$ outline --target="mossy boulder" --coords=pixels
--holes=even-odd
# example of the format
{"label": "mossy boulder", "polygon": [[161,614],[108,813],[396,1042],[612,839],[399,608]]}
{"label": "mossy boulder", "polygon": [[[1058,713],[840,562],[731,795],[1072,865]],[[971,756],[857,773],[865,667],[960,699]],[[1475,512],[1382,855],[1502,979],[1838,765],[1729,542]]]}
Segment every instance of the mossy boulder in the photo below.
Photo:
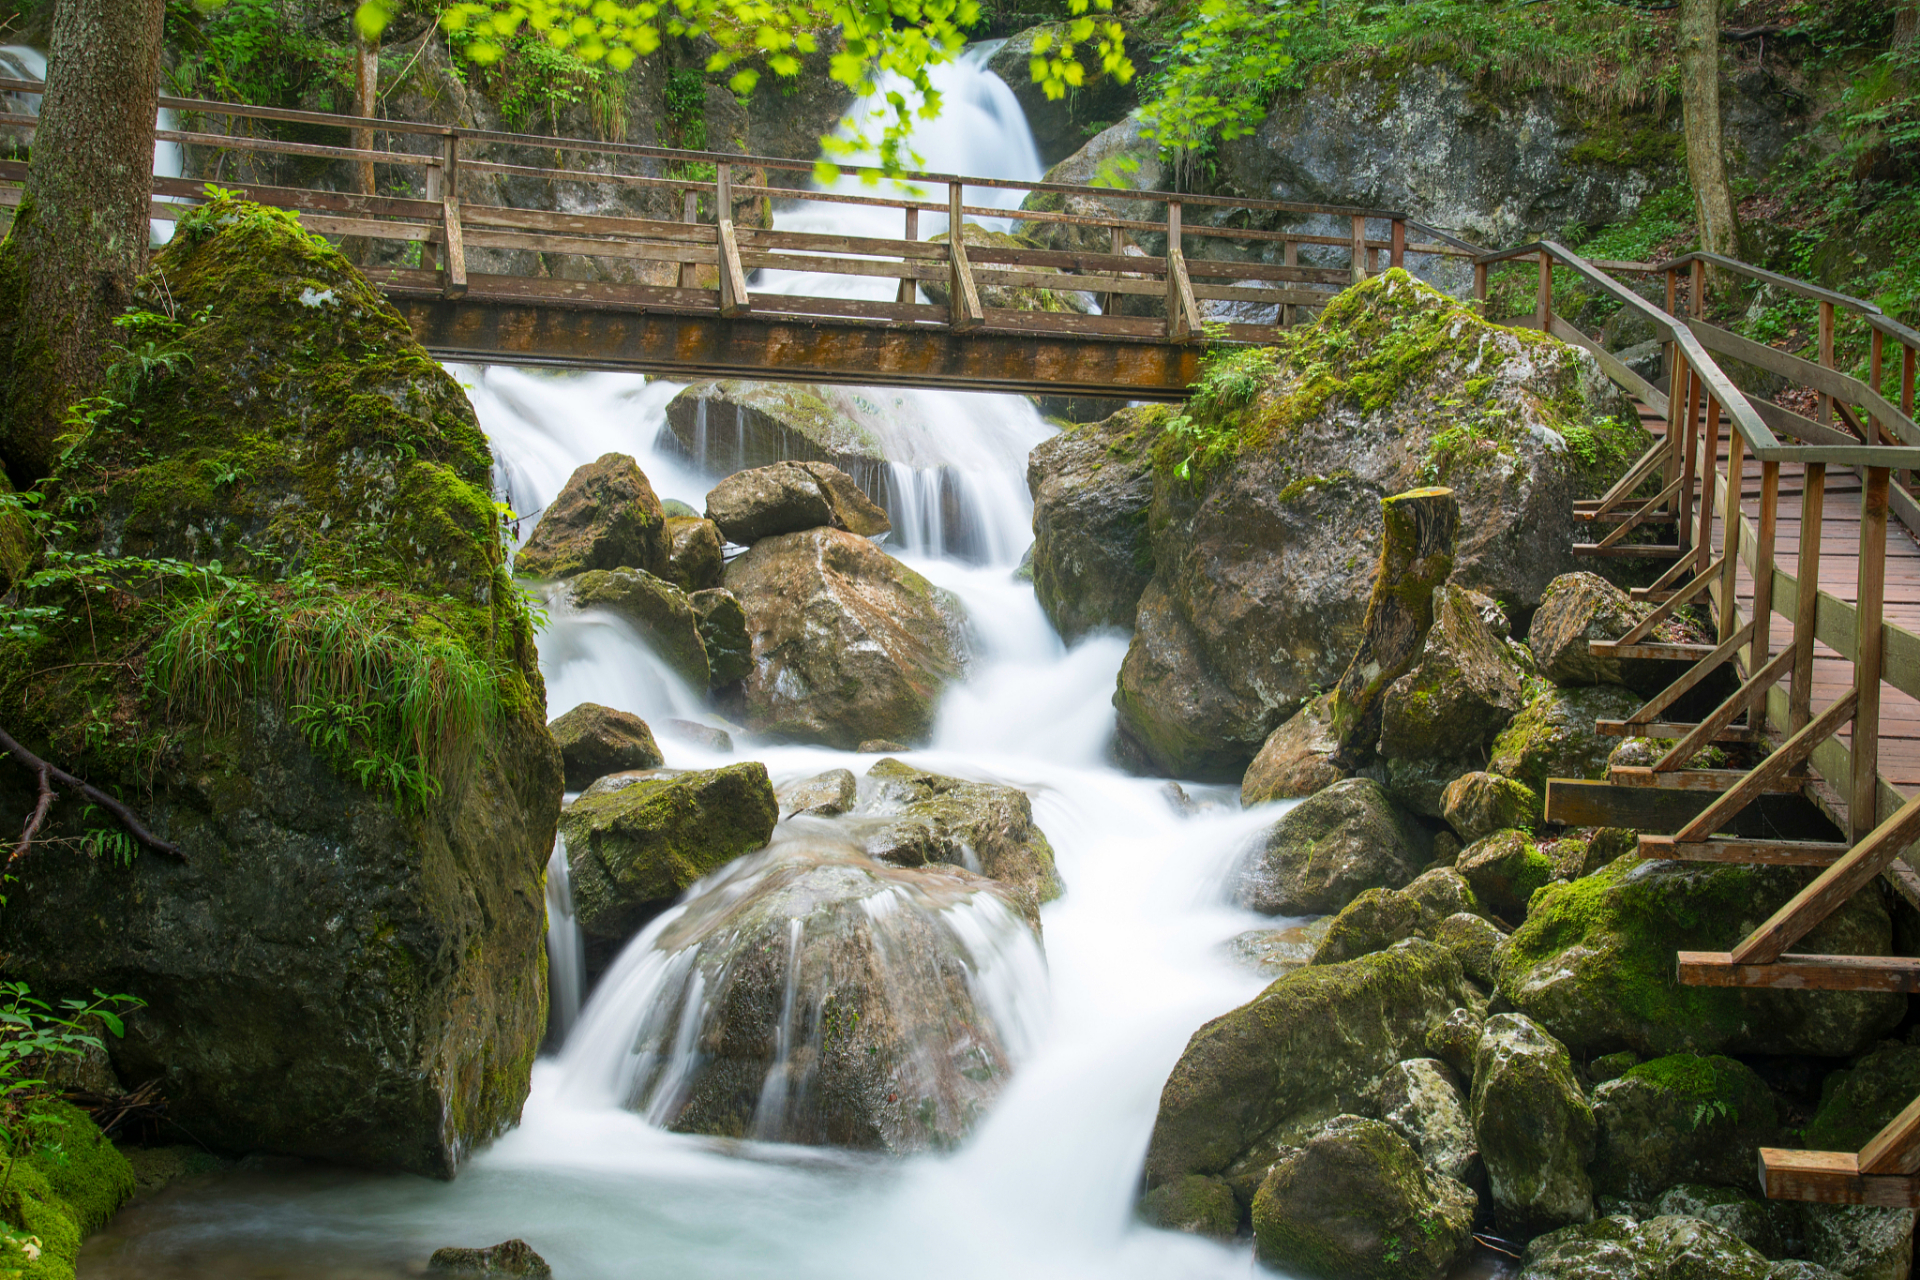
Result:
{"label": "mossy boulder", "polygon": [[818,528],[761,540],[727,567],[725,583],[744,608],[751,633],[753,668],[743,682],[748,726],[769,735],[850,749],[876,737],[913,745],[928,737],[942,692],[961,674],[968,655],[963,610],[957,599],[882,552],[872,541],[841,530]]}
{"label": "mossy boulder", "polygon": [[711,667],[699,625],[687,594],[667,580],[641,569],[623,569],[585,571],[567,582],[567,600],[574,609],[606,609],[632,625],[652,651],[695,690],[705,690],[711,681]]}
{"label": "mossy boulder", "polygon": [[1254,1197],[1252,1213],[1256,1257],[1267,1266],[1314,1280],[1442,1280],[1469,1249],[1477,1197],[1458,1181],[1430,1169],[1399,1131],[1379,1121],[1344,1114],[1280,1157]]}
{"label": "mossy boulder", "polygon": [[1780,1107],[1769,1088],[1750,1068],[1728,1057],[1678,1054],[1640,1064],[1594,1090],[1593,1108],[1598,1134],[1592,1175],[1597,1193],[1647,1202],[1677,1183],[1748,1185],[1758,1166],[1757,1148],[1784,1144]]}
{"label": "mossy boulder", "polygon": [[[1671,681],[1670,664],[1659,660],[1621,658],[1592,654],[1590,642],[1617,640],[1646,618],[1657,606],[1634,601],[1626,592],[1596,574],[1582,571],[1563,575],[1550,583],[1530,624],[1527,641],[1543,677],[1561,685],[1627,685],[1637,689],[1657,690]],[[1713,638],[1689,620],[1676,616],[1659,622],[1646,640],[1651,643],[1708,643]]]}
{"label": "mossy boulder", "polygon": [[666,407],[666,422],[655,447],[687,460],[704,473],[721,476],[786,461],[829,462],[846,473],[883,507],[889,505],[885,440],[892,418],[907,406],[901,404],[875,405],[861,389],[791,383],[723,380],[692,385],[675,395]]}
{"label": "mossy boulder", "polygon": [[79,1247],[86,1236],[101,1228],[137,1189],[133,1167],[101,1132],[85,1111],[53,1097],[27,1100],[16,1133],[32,1139],[24,1154],[0,1159],[0,1222],[39,1240],[40,1256],[31,1262],[15,1242],[0,1242],[0,1265],[26,1280],[73,1280]]}
{"label": "mossy boulder", "polygon": [[1462,911],[1448,916],[1432,929],[1430,937],[1454,954],[1471,980],[1490,989],[1497,983],[1500,951],[1508,936],[1482,915]]}
{"label": "mossy boulder", "polygon": [[1094,629],[1132,627],[1142,592],[1152,576],[1152,554],[1146,516],[1153,489],[1152,449],[1169,414],[1159,407],[1128,408],[1100,422],[1068,428],[1037,445],[1028,457],[1027,482],[1034,504],[1033,583],[1038,600],[1062,638],[1070,642]]}
{"label": "mossy boulder", "polygon": [[515,572],[538,578],[563,579],[589,570],[636,569],[660,576],[670,573],[671,544],[665,515],[650,482],[631,456],[610,452],[576,470],[543,513],[531,536],[515,557]]}
{"label": "mossy boulder", "polygon": [[857,779],[849,769],[839,768],[783,785],[776,793],[784,816],[812,815],[833,816],[844,813],[853,808],[857,801]]}
{"label": "mossy boulder", "polygon": [[1858,1151],[1920,1095],[1920,1047],[1885,1043],[1866,1054],[1847,1069],[1832,1073],[1823,1081],[1819,1106],[1803,1134],[1805,1147],[1816,1150]]}
{"label": "mossy boulder", "polygon": [[1555,868],[1526,832],[1508,829],[1487,836],[1462,850],[1454,867],[1490,909],[1509,921],[1524,920],[1531,896],[1555,877]]}
{"label": "mossy boulder", "polygon": [[1152,1226],[1229,1241],[1237,1234],[1240,1218],[1240,1210],[1232,1190],[1223,1179],[1199,1175],[1186,1175],[1148,1191],[1141,1199],[1138,1209],[1141,1219]]}
{"label": "mossy boulder", "polygon": [[714,521],[694,516],[666,516],[666,530],[669,547],[667,570],[661,575],[685,592],[693,593],[718,586],[724,569],[723,538]]}
{"label": "mossy boulder", "polygon": [[1763,1255],[1731,1234],[1707,1222],[1687,1217],[1658,1217],[1643,1223],[1624,1216],[1613,1216],[1543,1234],[1529,1244],[1516,1280],[1777,1280],[1774,1268]]}
{"label": "mossy boulder", "polygon": [[1489,771],[1517,780],[1544,798],[1548,778],[1597,779],[1606,777],[1608,758],[1618,740],[1596,733],[1595,722],[1601,719],[1623,720],[1638,710],[1644,699],[1617,684],[1586,687],[1541,689],[1492,744]]}
{"label": "mossy boulder", "polygon": [[[1177,776],[1225,780],[1240,776],[1267,736],[1313,694],[1336,683],[1355,651],[1382,539],[1381,503],[1386,497],[1430,485],[1451,487],[1461,512],[1452,583],[1531,610],[1556,574],[1572,569],[1573,498],[1602,490],[1648,440],[1591,356],[1544,335],[1490,325],[1469,307],[1395,269],[1351,288],[1329,303],[1315,324],[1291,328],[1270,347],[1236,352],[1204,380],[1182,414],[1192,424],[1157,446],[1154,496],[1148,518],[1154,573],[1118,684],[1120,726],[1152,769]],[[1168,617],[1148,629],[1149,601],[1162,601]]]}
{"label": "mossy boulder", "polygon": [[1320,914],[1337,911],[1369,888],[1397,889],[1411,882],[1431,857],[1431,839],[1415,820],[1398,807],[1376,781],[1358,777],[1340,782],[1299,803],[1273,824],[1250,853],[1237,876],[1232,890],[1235,900],[1252,909],[1276,915]]}
{"label": "mossy boulder", "polygon": [[1587,1170],[1593,1151],[1595,1126],[1592,1108],[1575,1076],[1566,1047],[1525,1016],[1503,1013],[1488,1019],[1474,1059],[1472,1113],[1476,1139],[1485,1164],[1496,1221],[1508,1239],[1525,1239],[1569,1224],[1588,1221],[1593,1215],[1592,1185]]}
{"label": "mossy boulder", "polygon": [[435,1250],[428,1260],[427,1273],[431,1276],[470,1278],[484,1277],[519,1278],[526,1280],[551,1280],[553,1273],[548,1263],[524,1241],[516,1238],[485,1248],[445,1247]]}
{"label": "mossy boulder", "polygon": [[[53,485],[57,504],[77,515],[62,548],[84,556],[176,558],[194,567],[179,576],[119,561],[116,589],[81,605],[55,588],[41,601],[62,610],[41,636],[0,641],[0,687],[16,709],[6,727],[24,743],[123,799],[185,856],[178,862],[135,847],[131,861],[85,856],[79,843],[99,821],[64,801],[9,898],[0,933],[13,976],[50,995],[127,991],[148,1001],[109,1048],[121,1079],[158,1082],[173,1121],[212,1149],[275,1152],[448,1177],[470,1151],[517,1121],[545,1021],[543,876],[563,788],[561,756],[548,731],[530,617],[510,581],[491,487],[493,458],[467,399],[370,283],[292,217],[223,195],[189,212],[136,291],[134,323],[175,358],[74,434]],[[0,810],[24,812],[29,780],[15,769],[0,777]]]}
{"label": "mossy boulder", "polygon": [[707,494],[706,515],[729,542],[747,546],[765,538],[826,526],[866,537],[889,532],[892,527],[884,511],[873,502],[846,473],[826,462],[784,462],[731,474]]}
{"label": "mossy boulder", "polygon": [[1015,787],[969,781],[926,772],[890,757],[877,762],[867,773],[877,792],[869,808],[877,816],[860,824],[858,838],[865,853],[883,862],[909,867],[937,864],[958,865],[1002,883],[1037,929],[1039,905],[1058,897],[1062,890],[1051,846],[1042,830],[1033,823],[1031,803],[1026,793]]}
{"label": "mossy boulder", "polygon": [[1415,1058],[1395,1065],[1383,1075],[1374,1104],[1382,1121],[1399,1131],[1414,1148],[1423,1162],[1435,1171],[1471,1187],[1485,1182],[1471,1120],[1469,1101],[1452,1069],[1444,1062],[1430,1058]]}
{"label": "mossy boulder", "polygon": [[1297,1144],[1334,1115],[1364,1112],[1382,1074],[1402,1060],[1425,1055],[1428,1039],[1454,1010],[1478,1003],[1454,959],[1445,949],[1424,940],[1411,940],[1344,964],[1301,968],[1278,979],[1251,1002],[1207,1023],[1194,1034],[1165,1084],[1146,1157],[1145,1183],[1148,1191],[1191,1173],[1224,1177],[1245,1206],[1284,1147]]}
{"label": "mossy boulder", "polygon": [[[1806,885],[1813,873],[1792,869],[1677,863],[1622,856],[1591,876],[1547,888],[1533,901],[1527,920],[1514,931],[1503,957],[1499,992],[1584,1056],[1629,1049],[1653,1057],[1676,1053],[1791,1053],[1841,1057],[1857,1052],[1898,1022],[1906,1004],[1899,996],[1835,992],[1815,1002],[1794,992],[1748,991],[1679,985],[1674,976],[1674,955],[1681,950],[1727,951]],[[1893,930],[1884,904],[1876,893],[1856,894],[1800,944],[1812,954],[1887,954]]]}
{"label": "mossy boulder", "polygon": [[1811,1262],[1851,1280],[1899,1280],[1911,1272],[1916,1211],[1860,1205],[1801,1204],[1799,1253]]}
{"label": "mossy boulder", "polygon": [[665,762],[647,722],[631,713],[593,703],[583,703],[554,720],[549,727],[562,754],[566,789],[581,791],[603,776],[619,772],[657,768]]}
{"label": "mossy boulder", "polygon": [[[1766,1202],[1738,1186],[1681,1183],[1668,1188],[1652,1203],[1654,1217],[1681,1216],[1708,1222],[1771,1258],[1779,1257],[1797,1243],[1800,1206],[1793,1202]],[[1742,1184],[1751,1185],[1751,1169]],[[1768,1280],[1781,1280],[1770,1273]]]}
{"label": "mossy boulder", "polygon": [[1544,808],[1541,794],[1525,784],[1499,774],[1475,771],[1460,776],[1447,785],[1442,797],[1441,814],[1450,827],[1464,840],[1473,843],[1504,829],[1531,830],[1543,818]]}
{"label": "mossy boulder", "polygon": [[622,943],[696,880],[769,843],[778,815],[778,805],[764,764],[746,763],[664,777],[639,777],[619,789],[580,796],[561,818],[560,833],[565,840],[577,921],[586,935]]}
{"label": "mossy boulder", "polygon": [[713,689],[723,689],[744,679],[752,670],[752,642],[743,605],[733,593],[718,586],[693,592],[686,598],[709,665],[709,683]]}
{"label": "mossy boulder", "polygon": [[1481,911],[1481,906],[1466,882],[1451,868],[1436,868],[1422,874],[1400,890],[1373,888],[1360,894],[1334,917],[1312,958],[1315,964],[1342,963],[1358,956],[1385,949],[1411,936],[1433,939],[1443,920],[1457,913]]}

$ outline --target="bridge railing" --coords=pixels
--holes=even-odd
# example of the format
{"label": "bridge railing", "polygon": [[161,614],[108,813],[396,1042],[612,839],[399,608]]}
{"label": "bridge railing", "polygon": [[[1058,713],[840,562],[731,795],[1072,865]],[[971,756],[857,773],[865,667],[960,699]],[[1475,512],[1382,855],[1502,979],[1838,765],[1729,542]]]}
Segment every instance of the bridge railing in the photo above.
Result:
{"label": "bridge railing", "polygon": [[[394,295],[558,302],[572,306],[786,317],[817,317],[1191,343],[1209,331],[1233,341],[1267,342],[1303,308],[1319,307],[1346,285],[1420,254],[1464,259],[1471,250],[1443,239],[1409,242],[1407,218],[1397,211],[1095,186],[842,167],[843,174],[876,184],[859,191],[774,184],[772,175],[811,175],[811,161],[502,132],[167,97],[160,102],[189,120],[223,119],[227,132],[170,128],[155,135],[193,150],[199,171],[221,174],[231,157],[324,162],[322,182],[355,172],[385,172],[389,194],[220,177],[221,183],[265,204],[296,210],[315,232],[418,247],[417,265],[373,266],[368,273]],[[492,180],[625,188],[657,193],[671,217],[641,217],[520,207],[486,196]],[[898,235],[780,230],[754,224],[772,200],[837,210],[892,211]],[[1011,223],[1051,246],[923,239],[923,218],[965,222]],[[630,279],[568,280],[498,269],[513,253],[587,258]],[[869,297],[823,296],[793,282],[757,289],[755,273],[763,270],[884,280],[895,286]],[[390,147],[338,146],[245,134],[256,122],[339,128],[358,140],[388,134]],[[156,178],[154,217],[174,218],[204,190],[198,180]],[[1333,219],[1342,234],[1248,226],[1244,223]],[[1026,193],[1029,209],[974,203],[988,190]],[[1007,306],[1011,291],[1049,290],[1043,307]],[[23,181],[25,164],[0,160],[0,184]],[[37,81],[0,80],[0,91],[38,92]],[[569,158],[569,165],[517,163],[529,153]],[[12,116],[5,123],[30,135],[32,117]],[[0,204],[17,202],[19,187],[0,186]],[[471,269],[487,249],[492,272]]]}

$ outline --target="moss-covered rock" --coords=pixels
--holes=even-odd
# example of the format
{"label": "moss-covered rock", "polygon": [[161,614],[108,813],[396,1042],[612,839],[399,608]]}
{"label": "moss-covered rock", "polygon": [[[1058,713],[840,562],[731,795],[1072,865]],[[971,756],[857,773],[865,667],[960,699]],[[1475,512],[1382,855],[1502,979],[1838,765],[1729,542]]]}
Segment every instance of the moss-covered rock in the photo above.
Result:
{"label": "moss-covered rock", "polygon": [[826,462],[784,462],[731,474],[707,494],[706,515],[729,542],[748,546],[762,539],[826,526],[866,537],[889,532],[892,527],[884,511],[872,501],[846,473]]}
{"label": "moss-covered rock", "polygon": [[1224,1176],[1246,1204],[1284,1146],[1296,1144],[1332,1116],[1363,1111],[1381,1075],[1398,1061],[1425,1054],[1427,1041],[1454,1010],[1477,1003],[1451,954],[1431,942],[1412,940],[1344,964],[1303,968],[1281,977],[1253,1001],[1206,1024],[1195,1033],[1165,1084],[1146,1158],[1146,1185],[1149,1190],[1191,1173]]}
{"label": "moss-covered rock", "polygon": [[1231,1188],[1221,1178],[1189,1174],[1155,1188],[1142,1197],[1139,1206],[1139,1216],[1150,1225],[1226,1241],[1232,1239],[1238,1231],[1240,1211]]}
{"label": "moss-covered rock", "polygon": [[783,785],[776,792],[783,816],[813,815],[834,816],[854,808],[857,798],[857,779],[849,769],[838,768]]}
{"label": "moss-covered rock", "polygon": [[1251,1207],[1257,1259],[1268,1266],[1315,1280],[1441,1280],[1469,1248],[1477,1197],[1464,1185],[1427,1167],[1407,1140],[1390,1125],[1352,1115],[1339,1116],[1280,1158],[1259,1189]]}
{"label": "moss-covered rock", "polygon": [[1395,805],[1376,781],[1358,778],[1340,782],[1298,804],[1272,825],[1243,866],[1232,889],[1235,900],[1255,910],[1278,915],[1320,914],[1337,911],[1370,887],[1394,889],[1410,883],[1431,857],[1431,840],[1415,820]]}
{"label": "moss-covered rock", "polygon": [[1541,794],[1525,784],[1498,774],[1476,771],[1462,775],[1447,785],[1442,797],[1441,808],[1443,818],[1461,838],[1471,844],[1504,829],[1528,831],[1538,824],[1544,812]]}
{"label": "moss-covered rock", "polygon": [[1858,1205],[1801,1204],[1800,1209],[1800,1231],[1799,1252],[1808,1260],[1851,1280],[1899,1280],[1911,1271],[1916,1213],[1912,1210]]}
{"label": "moss-covered rock", "polygon": [[[1618,640],[1653,611],[1656,605],[1634,601],[1626,592],[1592,572],[1574,572],[1555,579],[1547,589],[1529,627],[1528,642],[1543,677],[1564,686],[1619,684],[1639,689],[1664,687],[1671,680],[1670,664],[1657,660],[1620,658],[1592,654],[1590,642]],[[1712,638],[1687,619],[1674,617],[1657,624],[1647,641],[1661,643],[1709,643]]]}
{"label": "moss-covered rock", "polygon": [[1402,1134],[1431,1169],[1471,1187],[1484,1182],[1467,1098],[1450,1066],[1432,1058],[1416,1058],[1395,1065],[1383,1075],[1374,1104],[1381,1119]]}
{"label": "moss-covered rock", "polygon": [[[1905,1007],[1899,996],[1833,992],[1814,1002],[1794,993],[1681,986],[1674,977],[1674,955],[1681,950],[1727,951],[1806,884],[1812,873],[1791,869],[1656,862],[1623,855],[1592,876],[1547,888],[1532,904],[1527,920],[1514,932],[1502,958],[1500,992],[1583,1055],[1630,1049],[1645,1055],[1759,1052],[1844,1056],[1852,1054],[1897,1023]],[[1811,953],[1885,955],[1891,942],[1891,923],[1878,894],[1856,894],[1801,943]]]}
{"label": "moss-covered rock", "polygon": [[714,587],[690,593],[687,600],[709,664],[709,681],[712,688],[723,689],[744,679],[752,671],[752,643],[744,608],[738,598],[724,588]]}
{"label": "moss-covered rock", "polygon": [[715,522],[696,515],[666,516],[666,532],[669,545],[667,571],[662,575],[683,591],[694,593],[718,586],[724,569],[723,540]]}
{"label": "moss-covered rock", "polygon": [[524,1241],[516,1238],[485,1248],[445,1247],[435,1250],[428,1260],[427,1271],[428,1275],[467,1278],[481,1277],[520,1278],[524,1280],[551,1280],[552,1271],[548,1263]]}
{"label": "moss-covered rock", "polygon": [[0,1222],[39,1240],[39,1258],[31,1260],[15,1242],[0,1242],[0,1266],[27,1280],[72,1280],[81,1240],[101,1227],[137,1189],[133,1168],[83,1110],[56,1098],[30,1098],[17,1118],[14,1132],[26,1150],[0,1162]]}
{"label": "moss-covered rock", "polygon": [[567,582],[567,600],[574,609],[606,609],[632,625],[656,655],[696,690],[705,690],[711,681],[711,667],[698,622],[687,594],[669,582],[645,570],[623,569],[585,571]]}
{"label": "moss-covered rock", "polygon": [[1721,1228],[1699,1219],[1667,1216],[1640,1223],[1622,1215],[1567,1227],[1539,1237],[1529,1244],[1517,1280],[1774,1280],[1774,1268],[1762,1254]]}
{"label": "moss-covered rock", "polygon": [[1769,1088],[1751,1069],[1728,1057],[1679,1054],[1644,1062],[1594,1090],[1593,1108],[1598,1134],[1593,1170],[1595,1190],[1602,1194],[1647,1202],[1677,1183],[1747,1184],[1758,1166],[1758,1147],[1782,1145],[1781,1111]]}
{"label": "moss-covered rock", "polygon": [[1444,920],[1457,913],[1478,912],[1482,909],[1472,890],[1452,868],[1437,868],[1424,873],[1399,891],[1375,887],[1360,894],[1334,917],[1312,958],[1314,964],[1335,964],[1387,948],[1404,939],[1416,937],[1438,940],[1437,933]]}
{"label": "moss-covered rock", "polygon": [[1564,689],[1548,687],[1539,691],[1492,744],[1490,771],[1520,781],[1544,798],[1548,778],[1595,779],[1606,776],[1608,757],[1618,740],[1598,734],[1593,727],[1598,719],[1624,720],[1640,708],[1642,697],[1619,685],[1599,685]]}
{"label": "moss-covered rock", "polygon": [[1070,642],[1093,629],[1132,627],[1140,597],[1152,575],[1152,552],[1145,520],[1153,489],[1152,449],[1169,414],[1161,407],[1128,408],[1100,422],[1069,428],[1035,446],[1028,458],[1027,483],[1034,502],[1033,580],[1037,599],[1062,637]]}
{"label": "moss-covered rock", "polygon": [[1588,1221],[1593,1215],[1592,1186],[1586,1168],[1593,1154],[1594,1124],[1593,1111],[1575,1076],[1566,1047],[1523,1015],[1502,1014],[1489,1018],[1475,1056],[1472,1098],[1474,1131],[1487,1172],[1496,1221],[1509,1239],[1525,1239],[1569,1224]]}
{"label": "moss-covered rock", "polygon": [[610,453],[577,469],[541,517],[530,538],[515,556],[515,572],[538,578],[566,578],[589,570],[636,569],[664,577],[670,573],[671,546],[664,511],[648,480],[630,455]]}
{"label": "moss-covered rock", "polygon": [[[186,857],[88,858],[78,847],[93,819],[67,804],[26,866],[0,925],[13,976],[48,994],[127,991],[149,1002],[110,1049],[122,1079],[158,1080],[172,1119],[214,1149],[273,1151],[447,1176],[468,1151],[516,1121],[545,1022],[542,877],[560,801],[563,770],[546,722],[530,617],[508,580],[486,441],[460,388],[414,341],[404,321],[338,253],[283,215],[223,195],[188,213],[136,294],[142,339],[171,354],[71,437],[53,494],[75,519],[64,548],[85,555],[180,558],[193,568],[160,573],[122,560],[108,575],[123,585],[82,607],[55,591],[45,602],[67,608],[41,638],[0,642],[0,676],[17,738],[129,802]],[[0,778],[0,809],[19,813],[27,804],[18,770]]]}
{"label": "moss-covered rock", "polygon": [[566,789],[573,791],[583,790],[601,777],[618,772],[657,768],[665,762],[647,722],[631,713],[593,703],[583,703],[554,720],[549,727],[562,754]]}
{"label": "moss-covered rock", "polygon": [[1526,832],[1506,829],[1487,836],[1462,850],[1454,867],[1488,907],[1509,921],[1524,920],[1528,903],[1536,892],[1555,877],[1555,868]]}
{"label": "moss-covered rock", "polygon": [[1803,1134],[1805,1147],[1816,1150],[1858,1151],[1920,1095],[1920,1047],[1887,1043],[1874,1049],[1845,1070],[1834,1072],[1823,1081],[1819,1106]]}
{"label": "moss-covered rock", "polygon": [[1462,911],[1448,916],[1431,930],[1431,938],[1453,953],[1470,979],[1491,989],[1497,981],[1500,950],[1507,936],[1495,925],[1480,915]]}
{"label": "moss-covered rock", "polygon": [[1268,736],[1241,779],[1241,802],[1244,807],[1272,800],[1308,797],[1347,778],[1348,770],[1334,760],[1338,747],[1331,710],[1332,694],[1322,694],[1311,699]]}
{"label": "moss-covered rock", "polygon": [[[1748,1191],[1733,1186],[1680,1183],[1663,1192],[1653,1204],[1653,1217],[1681,1216],[1702,1220],[1737,1238],[1770,1258],[1777,1258],[1786,1252],[1798,1234],[1799,1205],[1792,1202],[1771,1202],[1758,1199]],[[1779,1280],[1770,1274],[1767,1280]]]}
{"label": "moss-covered rock", "polygon": [[755,761],[667,777],[639,778],[617,790],[580,796],[561,818],[560,833],[566,841],[570,880],[578,922],[587,935],[621,943],[695,881],[739,857],[767,845],[778,817],[778,805],[765,767]]}

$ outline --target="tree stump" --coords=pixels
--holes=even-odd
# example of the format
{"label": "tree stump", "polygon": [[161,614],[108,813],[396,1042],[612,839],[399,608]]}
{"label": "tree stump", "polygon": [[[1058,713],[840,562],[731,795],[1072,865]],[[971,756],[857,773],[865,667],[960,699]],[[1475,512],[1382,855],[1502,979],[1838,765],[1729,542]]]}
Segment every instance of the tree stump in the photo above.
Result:
{"label": "tree stump", "polygon": [[1435,487],[1410,491],[1383,499],[1384,540],[1364,622],[1362,643],[1333,693],[1331,708],[1332,733],[1337,745],[1332,761],[1350,771],[1372,756],[1381,730],[1383,696],[1387,688],[1417,662],[1433,620],[1433,592],[1451,573],[1460,512],[1451,488]]}

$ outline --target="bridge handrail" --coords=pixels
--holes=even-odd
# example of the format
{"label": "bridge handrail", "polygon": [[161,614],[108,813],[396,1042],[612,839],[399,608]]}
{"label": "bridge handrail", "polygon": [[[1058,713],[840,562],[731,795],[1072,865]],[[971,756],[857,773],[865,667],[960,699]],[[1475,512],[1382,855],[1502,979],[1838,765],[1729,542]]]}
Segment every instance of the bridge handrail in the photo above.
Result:
{"label": "bridge handrail", "polygon": [[1709,264],[1763,283],[1770,284],[1814,301],[1824,302],[1861,316],[1870,326],[1910,347],[1920,347],[1920,332],[1893,319],[1874,303],[1745,263],[1724,255],[1702,251],[1693,251],[1651,268],[1660,272],[1677,271],[1696,262]]}

